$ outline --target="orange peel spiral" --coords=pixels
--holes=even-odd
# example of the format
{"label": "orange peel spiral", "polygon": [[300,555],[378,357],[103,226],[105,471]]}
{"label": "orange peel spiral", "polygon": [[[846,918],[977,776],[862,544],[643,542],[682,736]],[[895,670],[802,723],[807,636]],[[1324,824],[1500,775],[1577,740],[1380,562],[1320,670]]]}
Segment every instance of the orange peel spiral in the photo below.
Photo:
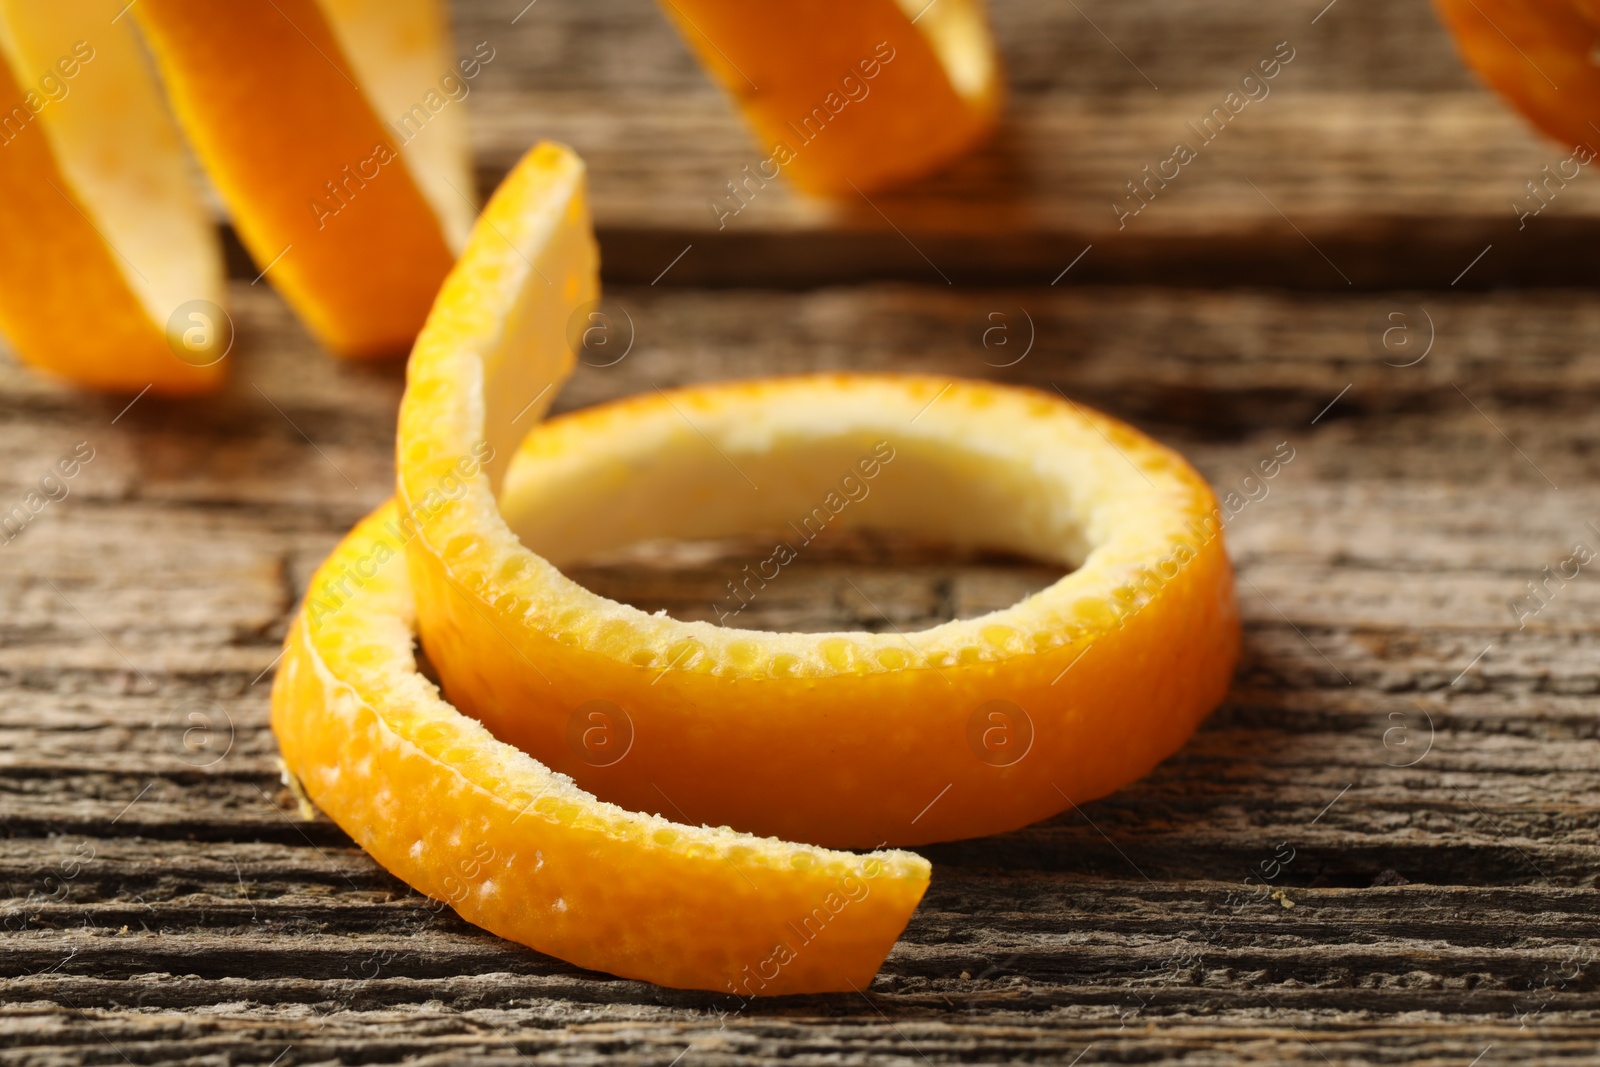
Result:
{"label": "orange peel spiral", "polygon": [[[514,168],[475,226],[413,349],[397,435],[397,497],[353,532],[312,580],[273,689],[273,723],[288,767],[318,804],[390,870],[477,924],[577,964],[667,984],[753,995],[863,988],[884,958],[928,885],[926,861],[899,851],[857,857],[826,850],[946,839],[1012,828],[1122,786],[1177,748],[1225,691],[1238,653],[1239,622],[1214,494],[1181,457],[1119,422],[1038,391],[914,376],[829,375],[706,386],[647,395],[540,422],[574,360],[570,339],[599,292],[582,162],[564,146],[539,144]],[[787,520],[799,538],[811,525],[935,533],[958,545],[1009,549],[1072,566],[1068,576],[1006,610],[916,633],[773,634],[676,621],[595,596],[560,573],[560,562],[648,537],[695,538],[770,530]],[[421,642],[457,712],[417,670],[413,643]]]}

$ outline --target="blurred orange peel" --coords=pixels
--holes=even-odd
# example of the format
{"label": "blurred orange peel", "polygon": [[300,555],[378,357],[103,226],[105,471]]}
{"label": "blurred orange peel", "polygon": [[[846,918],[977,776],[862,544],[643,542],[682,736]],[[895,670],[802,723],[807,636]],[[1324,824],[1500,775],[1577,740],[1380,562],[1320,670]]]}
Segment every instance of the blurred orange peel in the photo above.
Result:
{"label": "blurred orange peel", "polygon": [[[0,330],[23,361],[81,385],[130,392],[197,394],[218,388],[235,333],[225,309],[221,251],[183,145],[187,138],[256,264],[324,346],[342,357],[363,358],[398,353],[413,341],[476,213],[464,110],[457,102],[495,50],[486,41],[453,62],[443,0],[78,0],[69,3],[0,0],[0,99],[16,102],[0,118],[0,220],[9,242],[0,273]],[[835,0],[773,8],[725,0],[662,0],[710,72],[736,97],[769,155],[728,183],[732,206],[712,204],[719,228],[781,170],[801,187],[820,192],[869,191],[927,174],[968,149],[993,128],[1001,102],[1001,72],[981,0]]]}
{"label": "blurred orange peel", "polygon": [[661,7],[714,79],[737,103],[767,156],[726,183],[731,205],[712,206],[720,225],[780,171],[803,190],[826,194],[866,193],[922,177],[959,157],[991,132],[998,118],[1004,92],[1000,63],[982,0],[812,0],[806,3],[753,4],[740,0],[660,0]]}
{"label": "blurred orange peel", "polygon": [[442,76],[456,76],[442,0],[244,0],[219,6],[211,0],[141,0],[130,9],[144,31],[181,124],[226,205],[245,247],[321,343],[347,357],[394,355],[411,344],[476,212],[463,110],[459,104],[421,105]]}
{"label": "blurred orange peel", "polygon": [[23,361],[78,384],[127,392],[202,393],[220,386],[234,328],[224,309],[223,257],[184,145],[186,137],[229,210],[236,230],[262,270],[326,347],[350,358],[399,353],[410,345],[476,213],[460,92],[494,50],[453,61],[442,0],[241,0],[221,6],[204,0],[73,0],[69,3],[0,0],[0,97],[0,223],[7,235],[7,253],[0,265],[0,330]]}
{"label": "blurred orange peel", "polygon": [[[568,150],[547,143],[524,158],[486,209],[414,348],[399,419],[397,495],[417,602],[420,637],[451,699],[496,734],[625,807],[659,806],[664,793],[684,818],[837,847],[923,843],[1011,830],[1126,785],[1177,749],[1226,691],[1238,652],[1239,624],[1215,496],[1182,458],[1134,430],[1055,395],[979,383],[910,376],[826,375],[662,391],[565,416],[530,431],[573,364],[569,325],[597,297],[596,258],[583,196],[583,164]],[[775,532],[798,544],[808,523],[933,535],[956,546],[1006,549],[1074,568],[1065,578],[1005,610],[904,635],[887,622],[883,633],[770,634],[655,616],[591,593],[561,574],[560,564],[646,538],[689,539]],[[627,728],[632,746],[621,761],[594,759],[568,742],[574,716],[600,709]],[[850,485],[870,480],[871,500],[842,506]],[[480,471],[462,484],[460,463],[485,454]]]}
{"label": "blurred orange peel", "polygon": [[0,330],[23,362],[80,384],[117,391],[154,390],[174,394],[208,392],[221,382],[222,367],[213,356],[222,336],[223,264],[212,221],[191,179],[181,140],[129,19],[113,20],[119,5],[104,0],[40,3],[35,0],[0,0],[0,97],[10,105],[0,117],[0,231],[6,234],[5,256],[0,256]]}
{"label": "blurred orange peel", "polygon": [[1577,176],[1578,168],[1595,158],[1600,136],[1595,122],[1600,116],[1600,67],[1596,66],[1596,43],[1600,38],[1600,0],[1434,0],[1437,12],[1454,37],[1464,60],[1493,88],[1528,118],[1537,128],[1575,151],[1572,173],[1560,175],[1559,183]]}

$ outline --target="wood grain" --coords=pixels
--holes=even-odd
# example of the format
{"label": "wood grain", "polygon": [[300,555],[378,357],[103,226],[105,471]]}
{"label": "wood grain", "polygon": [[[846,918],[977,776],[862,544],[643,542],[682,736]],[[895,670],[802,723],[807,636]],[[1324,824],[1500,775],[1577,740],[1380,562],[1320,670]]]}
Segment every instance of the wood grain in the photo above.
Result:
{"label": "wood grain", "polygon": [[[217,398],[185,402],[88,396],[0,362],[0,511],[82,440],[96,456],[0,555],[0,1058],[4,1063],[750,1063],[1109,1062],[1495,1065],[1593,1060],[1600,970],[1600,583],[1585,569],[1530,616],[1511,605],[1580,541],[1600,549],[1600,474],[1591,413],[1600,395],[1592,248],[1600,202],[1586,174],[1519,232],[1509,201],[1561,151],[1532,137],[1463,73],[1424,3],[1030,2],[998,2],[995,16],[1014,91],[1001,136],[978,157],[915,189],[854,206],[805,203],[774,183],[719,232],[704,200],[755,154],[740,124],[646,0],[455,0],[458,41],[497,48],[469,102],[485,188],[537,136],[566,138],[589,159],[620,363],[578,367],[558,410],[692,381],[846,368],[947,373],[1059,390],[1128,420],[1182,450],[1222,492],[1241,491],[1254,462],[1288,441],[1295,457],[1227,526],[1245,621],[1245,655],[1229,698],[1183,751],[1124,792],[1007,836],[933,846],[930,893],[870,990],[750,1004],[586,973],[477,931],[388,876],[326,818],[303,818],[279,780],[266,696],[280,639],[311,572],[346,528],[389,493],[400,367],[341,365],[321,354],[238,253],[231,305],[240,336],[231,383]],[[862,539],[818,545],[742,617],[752,626],[913,629],[1007,604],[1057,573],[1021,559],[955,555],[923,542]],[[1107,204],[1118,187],[1280,39],[1298,50],[1272,91],[1121,232]],[[753,546],[730,541],[591,561],[573,572],[605,595],[699,619]]]}

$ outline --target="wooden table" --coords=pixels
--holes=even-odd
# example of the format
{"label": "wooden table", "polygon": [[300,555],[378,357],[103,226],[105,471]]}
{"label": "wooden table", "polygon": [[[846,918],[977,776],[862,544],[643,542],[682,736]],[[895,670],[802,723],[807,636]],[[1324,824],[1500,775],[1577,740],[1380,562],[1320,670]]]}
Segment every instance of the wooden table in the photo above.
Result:
{"label": "wooden table", "polygon": [[[458,42],[497,50],[469,100],[486,189],[534,137],[566,139],[588,157],[609,289],[637,324],[634,350],[613,368],[583,367],[558,402],[563,409],[679,382],[827,368],[922,370],[1060,388],[1170,441],[1227,493],[1284,441],[1295,457],[1228,525],[1245,619],[1245,652],[1232,695],[1193,741],[1146,780],[1073,813],[1003,837],[931,847],[932,889],[868,993],[753,1004],[588,974],[438,915],[322,818],[303,820],[280,785],[266,709],[273,657],[310,571],[353,521],[388,494],[400,366],[344,367],[322,356],[241,256],[232,293],[241,339],[227,392],[187,404],[85,395],[0,366],[0,511],[82,441],[94,452],[69,489],[0,550],[0,927],[0,1058],[9,1063],[732,1063],[783,1057],[802,1062],[1548,1063],[1596,1056],[1600,926],[1600,582],[1593,563],[1529,601],[1527,583],[1600,542],[1599,350],[1600,180],[1584,173],[1520,228],[1512,203],[1571,149],[1541,141],[1471,82],[1421,0],[1208,0],[996,0],[1013,92],[1003,133],[980,155],[917,190],[832,206],[805,202],[773,183],[719,231],[707,202],[759,152],[646,0],[457,0]],[[753,624],[804,629],[886,626],[850,581],[905,629],[1005,605],[1055,575],[1021,560],[952,557],[933,546],[857,541],[804,562]],[[736,544],[718,558],[609,560],[582,570],[580,580],[642,607],[705,618]],[[1112,200],[1285,40],[1295,57],[1170,186],[1120,229]],[[179,725],[197,709],[215,726],[197,755]]]}

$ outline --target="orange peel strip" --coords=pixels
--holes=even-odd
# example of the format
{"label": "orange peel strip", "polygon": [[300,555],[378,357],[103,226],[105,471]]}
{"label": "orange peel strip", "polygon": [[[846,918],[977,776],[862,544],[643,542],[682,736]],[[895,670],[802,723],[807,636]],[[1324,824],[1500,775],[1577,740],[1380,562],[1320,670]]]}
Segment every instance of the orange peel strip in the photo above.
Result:
{"label": "orange peel strip", "polygon": [[126,392],[201,393],[219,386],[232,330],[222,320],[223,269],[215,232],[193,184],[179,134],[129,19],[115,20],[121,4],[107,0],[76,0],[66,3],[2,0],[0,9],[0,228],[7,240],[0,262],[0,329],[23,362],[82,385]]}
{"label": "orange peel strip", "polygon": [[829,0],[799,4],[752,4],[737,0],[659,0],[704,67],[740,107],[766,157],[730,180],[725,210],[733,210],[780,171],[808,192],[855,195],[907,181],[931,172],[965,152],[991,131],[999,115],[1003,92],[999,61],[982,0]]}
{"label": "orange peel strip", "polygon": [[412,603],[392,501],[359,524],[321,568],[316,584],[360,574],[361,591],[341,612],[315,623],[303,609],[291,629],[272,689],[272,723],[286,764],[312,800],[389,871],[482,928],[581,966],[666,985],[752,996],[865,989],[919,902],[929,880],[928,862],[910,853],[845,854],[717,829],[689,827],[601,802],[451,708],[416,668]]}
{"label": "orange peel strip", "polygon": [[410,106],[438,96],[437,83],[454,70],[439,0],[240,0],[220,5],[207,0],[141,0],[130,9],[146,33],[178,117],[227,206],[240,237],[264,272],[324,346],[345,357],[367,357],[403,352],[415,336],[475,212],[459,102],[423,110],[426,125],[406,124]]}
{"label": "orange peel strip", "polygon": [[1600,0],[1434,0],[1437,12],[1454,37],[1464,60],[1493,88],[1517,108],[1539,129],[1570,147],[1587,149],[1583,164],[1594,158],[1596,145],[1600,145],[1600,132],[1592,123],[1600,113],[1600,69],[1594,64],[1595,49],[1600,38]]}
{"label": "orange peel strip", "polygon": [[[1182,458],[1121,423],[1040,392],[937,378],[839,375],[697,388],[636,398],[555,421],[509,457],[572,363],[568,323],[595,291],[593,248],[582,198],[582,163],[566,149],[543,144],[526,156],[488,206],[412,354],[397,436],[398,495],[424,643],[452,700],[497,734],[624,806],[660,809],[662,792],[690,819],[845,848],[936,841],[1013,829],[1126,785],[1177,749],[1226,691],[1237,656],[1240,624],[1214,494]],[[560,559],[639,537],[716,535],[782,528],[822,505],[882,442],[895,456],[871,485],[878,502],[842,519],[1054,559],[1076,570],[1010,609],[916,633],[771,634],[654,616],[593,594],[560,573]],[[568,743],[569,731],[597,708],[617,710],[634,737],[625,758],[590,760]],[[314,612],[338,610],[340,590],[313,587]]]}

